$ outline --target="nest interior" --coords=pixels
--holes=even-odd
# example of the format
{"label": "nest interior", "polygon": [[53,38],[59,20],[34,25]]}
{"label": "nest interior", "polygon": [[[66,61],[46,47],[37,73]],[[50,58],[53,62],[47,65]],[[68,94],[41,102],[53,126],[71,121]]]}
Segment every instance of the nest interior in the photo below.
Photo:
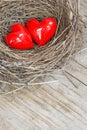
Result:
{"label": "nest interior", "polygon": [[[71,53],[75,44],[75,37],[77,32],[78,18],[78,0],[27,0],[21,0],[19,1],[6,1],[0,2],[0,83],[12,84],[15,85],[15,84],[19,86],[26,84],[26,85],[30,82],[34,80],[34,79],[37,75],[42,74],[49,72],[58,67],[62,67]],[[19,22],[24,24],[31,18],[38,18],[36,19],[41,20],[46,17],[54,17],[56,20],[58,24],[57,30],[55,36],[43,47],[38,47],[36,44],[34,49],[22,51],[14,50],[7,47],[5,43],[4,38],[7,33],[9,33],[9,29],[12,24]]]}

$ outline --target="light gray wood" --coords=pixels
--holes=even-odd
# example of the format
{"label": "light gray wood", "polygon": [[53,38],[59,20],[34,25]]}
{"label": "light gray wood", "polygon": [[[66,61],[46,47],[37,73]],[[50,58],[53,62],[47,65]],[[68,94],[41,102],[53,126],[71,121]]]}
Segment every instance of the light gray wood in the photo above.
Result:
{"label": "light gray wood", "polygon": [[[87,29],[85,28],[84,27],[83,35],[84,41],[84,45],[85,49],[75,55],[74,58],[70,60],[68,65],[65,66],[62,71],[57,70],[53,72],[50,76],[46,76],[46,78],[44,79],[47,84],[41,85],[37,85],[37,84],[32,88],[25,88],[19,92],[11,95],[7,95],[6,97],[0,97],[0,130],[87,130]],[[87,21],[87,0],[83,0],[82,2],[81,0],[81,14],[83,18],[83,20]],[[47,81],[48,83],[51,79],[51,81],[48,85]]]}

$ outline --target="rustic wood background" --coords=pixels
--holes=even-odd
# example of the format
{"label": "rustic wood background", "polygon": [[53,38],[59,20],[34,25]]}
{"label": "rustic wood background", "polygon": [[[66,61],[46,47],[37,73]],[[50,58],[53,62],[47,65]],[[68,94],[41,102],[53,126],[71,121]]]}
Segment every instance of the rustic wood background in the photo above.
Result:
{"label": "rustic wood background", "polygon": [[[57,70],[48,76],[44,79],[45,81],[44,85],[39,84],[38,86],[37,84],[33,87],[33,89],[31,85],[30,88],[26,88],[14,94],[8,95],[4,97],[0,96],[0,130],[87,130],[87,27],[86,29],[87,23],[87,0],[81,0],[81,5],[80,12],[82,17],[85,22],[85,26],[83,29],[83,40],[84,42],[82,43],[84,46],[81,52],[79,52],[74,56],[66,67],[64,67],[63,71],[59,71]],[[51,81],[50,85],[48,82]]]}

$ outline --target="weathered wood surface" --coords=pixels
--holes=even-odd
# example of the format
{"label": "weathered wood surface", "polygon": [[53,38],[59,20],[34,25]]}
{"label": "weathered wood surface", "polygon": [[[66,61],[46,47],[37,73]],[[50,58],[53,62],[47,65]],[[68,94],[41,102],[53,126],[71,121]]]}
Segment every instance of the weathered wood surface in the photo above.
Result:
{"label": "weathered wood surface", "polygon": [[[48,82],[49,80],[53,81],[54,79],[58,81],[52,82],[48,85],[49,84],[39,85],[35,85],[33,88],[29,89],[26,88],[15,94],[6,96],[7,97],[0,97],[0,130],[74,130],[87,130],[87,49],[84,49],[74,57],[74,61],[73,58],[70,63],[65,67],[63,72],[56,71],[50,76],[46,76],[45,82]],[[84,19],[87,20],[87,0],[83,0],[82,2],[81,0],[81,12],[84,17],[85,15]],[[84,47],[87,47],[87,30],[85,27],[83,36],[84,38]],[[53,79],[52,75],[55,75]]]}

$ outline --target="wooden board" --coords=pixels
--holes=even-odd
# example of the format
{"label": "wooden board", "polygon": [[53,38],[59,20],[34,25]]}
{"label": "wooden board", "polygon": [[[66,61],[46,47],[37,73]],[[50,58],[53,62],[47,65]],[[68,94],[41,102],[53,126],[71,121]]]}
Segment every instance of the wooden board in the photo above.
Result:
{"label": "wooden board", "polygon": [[[26,88],[17,93],[4,97],[0,96],[0,130],[74,130],[87,130],[87,28],[84,28],[84,32],[83,36],[84,40],[84,45],[85,49],[84,49],[79,53],[75,55],[75,56],[63,70],[64,71],[59,71],[57,70],[53,72],[50,76],[46,76],[44,85],[39,84],[38,86],[37,84],[33,87],[33,89],[31,85],[30,88]],[[87,20],[87,9],[86,11],[87,5],[87,0],[83,0],[82,2],[81,0],[81,13],[83,17],[84,15],[83,19]],[[47,82],[51,81],[49,84]]]}

